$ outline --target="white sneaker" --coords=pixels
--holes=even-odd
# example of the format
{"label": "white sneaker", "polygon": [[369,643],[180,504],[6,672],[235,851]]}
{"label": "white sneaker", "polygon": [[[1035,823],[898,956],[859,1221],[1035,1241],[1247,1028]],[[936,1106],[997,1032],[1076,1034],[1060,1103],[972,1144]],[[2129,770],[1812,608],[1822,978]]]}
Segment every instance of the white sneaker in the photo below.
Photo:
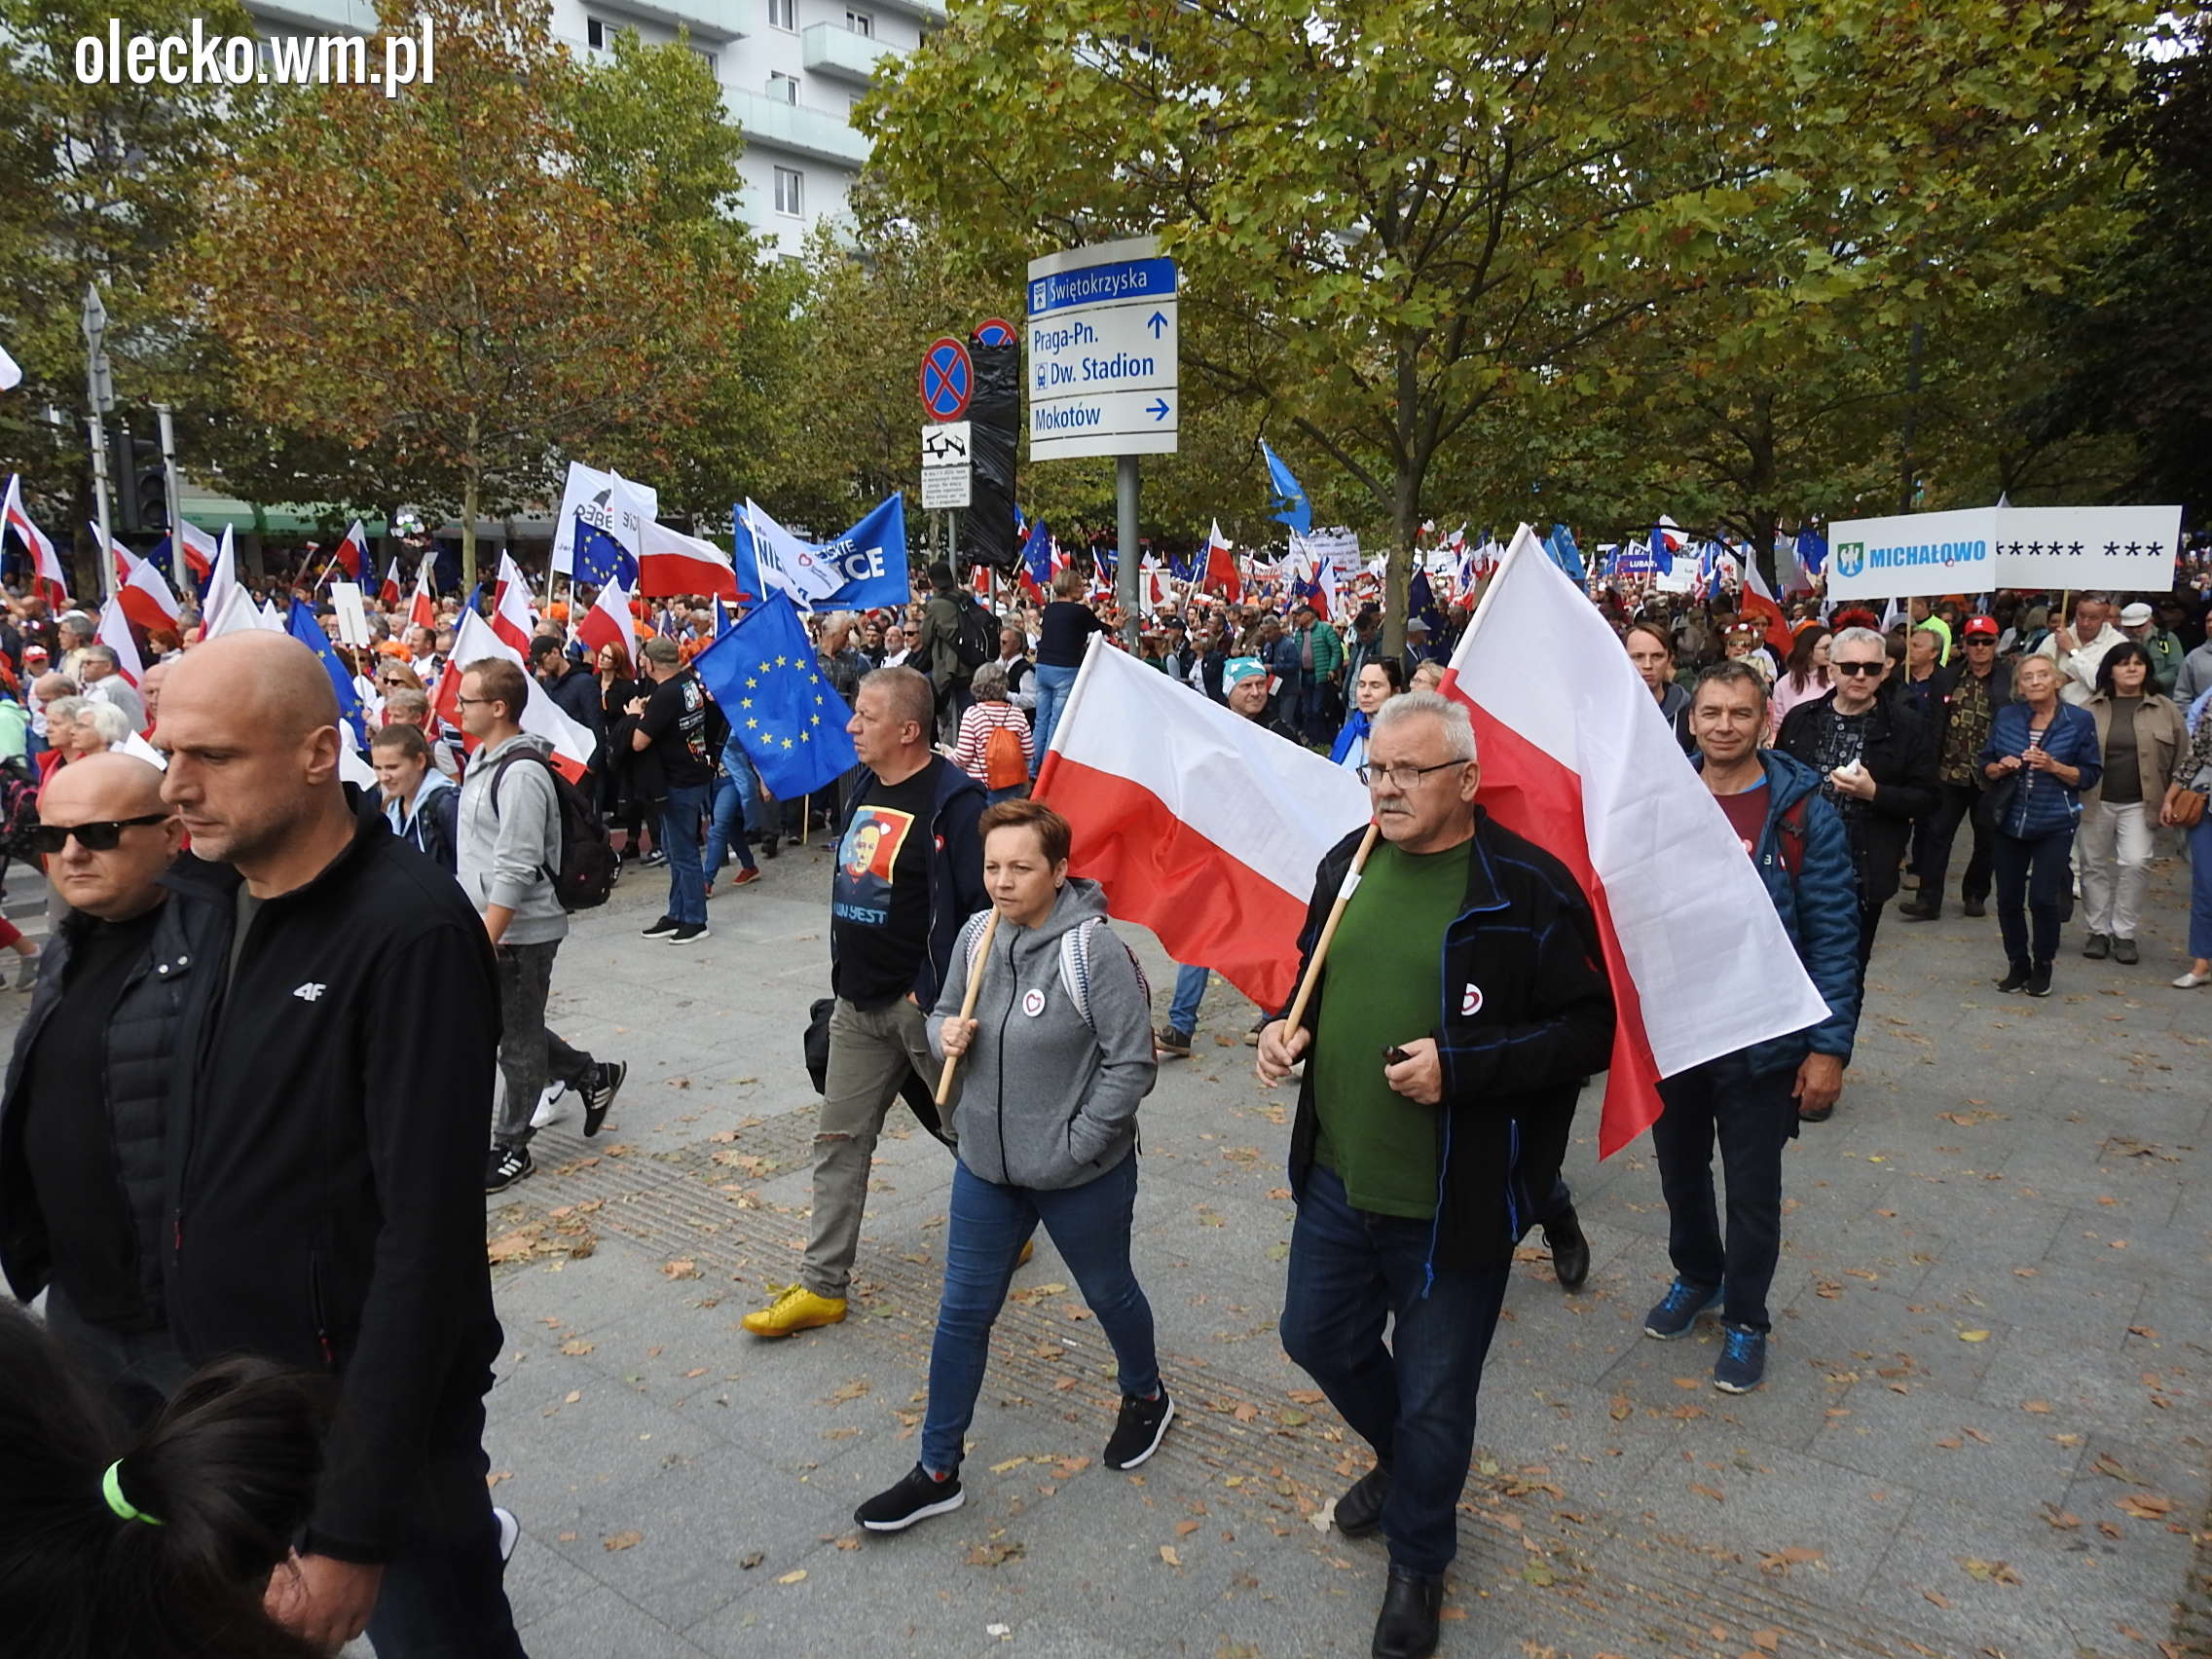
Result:
{"label": "white sneaker", "polygon": [[508,1509],[494,1505],[494,1514],[499,1529],[498,1548],[502,1566],[511,1560],[519,1538],[520,1531],[518,1520]]}
{"label": "white sneaker", "polygon": [[2189,970],[2172,980],[2171,984],[2174,988],[2187,989],[2198,988],[2212,981],[2212,974],[2200,974]]}
{"label": "white sneaker", "polygon": [[562,1115],[559,1109],[559,1102],[567,1088],[566,1084],[555,1080],[547,1085],[532,1117],[531,1124],[534,1129],[544,1128],[559,1121]]}

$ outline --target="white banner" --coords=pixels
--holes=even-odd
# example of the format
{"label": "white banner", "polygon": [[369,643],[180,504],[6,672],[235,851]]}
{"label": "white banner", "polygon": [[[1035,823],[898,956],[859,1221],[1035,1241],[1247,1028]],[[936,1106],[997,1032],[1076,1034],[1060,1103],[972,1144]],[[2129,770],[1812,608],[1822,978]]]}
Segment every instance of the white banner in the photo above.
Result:
{"label": "white banner", "polygon": [[1998,509],[1996,587],[2125,593],[2170,591],[2180,537],[2182,508],[2174,506],[2042,507]]}
{"label": "white banner", "polygon": [[574,520],[579,509],[635,557],[641,557],[644,525],[657,518],[657,490],[610,472],[570,462],[560,513],[555,523],[551,570],[562,574],[571,573]]}
{"label": "white banner", "polygon": [[1984,593],[2000,587],[1995,559],[1999,508],[1987,507],[1832,523],[1828,535],[1830,551],[1825,569],[1827,597],[1834,600]]}

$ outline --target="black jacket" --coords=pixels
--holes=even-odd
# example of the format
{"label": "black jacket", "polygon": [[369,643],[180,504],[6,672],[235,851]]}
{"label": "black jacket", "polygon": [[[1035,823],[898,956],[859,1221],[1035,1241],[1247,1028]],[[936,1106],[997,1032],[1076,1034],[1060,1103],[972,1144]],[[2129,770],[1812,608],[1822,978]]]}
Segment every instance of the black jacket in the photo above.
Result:
{"label": "black jacket", "polygon": [[[542,683],[552,701],[574,721],[589,731],[598,743],[604,744],[607,719],[596,676],[581,665],[570,664],[558,679]],[[595,769],[603,765],[603,757],[595,752],[590,764]]]}
{"label": "black jacket", "polygon": [[[934,1007],[947,973],[952,949],[967,918],[991,904],[982,881],[982,860],[978,822],[987,801],[983,785],[942,756],[932,756],[939,765],[930,823],[932,845],[927,862],[929,907],[928,939],[911,993],[925,1012]],[[841,842],[855,811],[877,782],[873,770],[862,765],[845,776],[838,833]],[[836,929],[830,929],[832,964],[836,954]]]}
{"label": "black jacket", "polygon": [[[142,957],[129,971],[108,1019],[106,1071],[98,1081],[120,1181],[137,1239],[140,1309],[123,1329],[151,1332],[164,1324],[162,1266],[166,1244],[165,1134],[180,1046],[189,1040],[187,1014],[197,988],[217,971],[228,919],[209,906],[170,897]],[[5,1095],[0,1097],[0,1265],[13,1291],[26,1303],[46,1287],[52,1274],[48,1228],[31,1190],[22,1155],[23,1116],[18,1092],[31,1048],[68,991],[69,959],[90,918],[68,910],[46,944],[40,978],[8,1064]]]}
{"label": "black jacket", "polygon": [[[1583,1079],[1609,1066],[1615,1014],[1595,919],[1567,870],[1551,854],[1499,826],[1479,807],[1463,909],[1444,934],[1441,1004],[1434,1031],[1445,1080],[1437,1119],[1441,1181],[1428,1268],[1466,1269],[1508,1261],[1522,1235],[1541,1214],[1563,1160]],[[1321,863],[1301,941],[1301,978],[1364,830],[1341,840]],[[1293,1129],[1289,1164],[1292,1187],[1302,1193],[1312,1161],[1317,1129],[1312,1053],[1309,1049]],[[1317,1039],[1325,968],[1305,1018]]]}
{"label": "black jacket", "polygon": [[[1869,906],[1883,904],[1898,892],[1899,871],[1915,820],[1934,810],[1938,801],[1937,746],[1931,728],[1891,687],[1883,689],[1871,706],[1862,761],[1877,787],[1863,813],[1847,819],[1858,863],[1862,903]],[[1819,699],[1796,706],[1785,717],[1775,748],[1818,769],[1819,726],[1836,694],[1832,691]]]}
{"label": "black jacket", "polygon": [[482,1480],[482,1403],[500,1340],[483,1249],[481,1169],[501,1021],[493,954],[480,919],[453,878],[395,838],[372,810],[344,853],[307,885],[261,903],[234,963],[229,960],[238,872],[185,855],[164,879],[176,895],[216,908],[226,974],[199,976],[200,1043],[179,1080],[166,1150],[170,1221],[166,1278],[171,1335],[193,1363],[240,1350],[340,1375],[343,1391],[306,1547],[349,1561],[388,1561],[425,1508],[425,1484],[470,1462]]}

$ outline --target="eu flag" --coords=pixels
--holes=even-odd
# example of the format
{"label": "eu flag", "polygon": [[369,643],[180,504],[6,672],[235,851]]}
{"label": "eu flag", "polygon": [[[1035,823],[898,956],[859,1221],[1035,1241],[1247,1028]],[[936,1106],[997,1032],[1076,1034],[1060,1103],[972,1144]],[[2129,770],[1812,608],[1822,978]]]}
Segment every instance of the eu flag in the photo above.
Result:
{"label": "eu flag", "polygon": [[603,529],[589,523],[579,511],[575,524],[571,578],[577,584],[601,588],[618,578],[626,592],[636,593],[639,581],[639,569],[635,557]]}
{"label": "eu flag", "polygon": [[1306,492],[1289,469],[1263,439],[1259,444],[1270,475],[1274,500],[1271,516],[1303,535],[1311,534],[1311,505]]}
{"label": "eu flag", "polygon": [[692,666],[724,714],[733,734],[753,761],[765,788],[778,799],[793,799],[825,789],[859,762],[846,728],[851,710],[820,674],[816,656],[789,593],[773,593],[695,658]]}
{"label": "eu flag", "polygon": [[331,682],[339,704],[342,717],[350,722],[360,740],[366,742],[359,697],[352,679],[333,647],[318,618],[296,597],[290,607],[286,631],[315,653]]}

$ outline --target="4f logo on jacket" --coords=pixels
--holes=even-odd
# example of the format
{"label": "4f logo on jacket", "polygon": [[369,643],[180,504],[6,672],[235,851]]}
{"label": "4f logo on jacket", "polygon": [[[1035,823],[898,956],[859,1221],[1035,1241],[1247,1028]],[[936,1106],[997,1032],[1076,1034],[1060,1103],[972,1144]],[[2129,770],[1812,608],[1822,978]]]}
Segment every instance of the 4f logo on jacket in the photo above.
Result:
{"label": "4f logo on jacket", "polygon": [[1460,1011],[1462,1017],[1470,1017],[1479,1012],[1484,1002],[1484,993],[1478,985],[1470,982],[1464,986]]}
{"label": "4f logo on jacket", "polygon": [[312,1004],[318,1001],[328,987],[325,983],[310,981],[296,988],[291,994],[295,997]]}

